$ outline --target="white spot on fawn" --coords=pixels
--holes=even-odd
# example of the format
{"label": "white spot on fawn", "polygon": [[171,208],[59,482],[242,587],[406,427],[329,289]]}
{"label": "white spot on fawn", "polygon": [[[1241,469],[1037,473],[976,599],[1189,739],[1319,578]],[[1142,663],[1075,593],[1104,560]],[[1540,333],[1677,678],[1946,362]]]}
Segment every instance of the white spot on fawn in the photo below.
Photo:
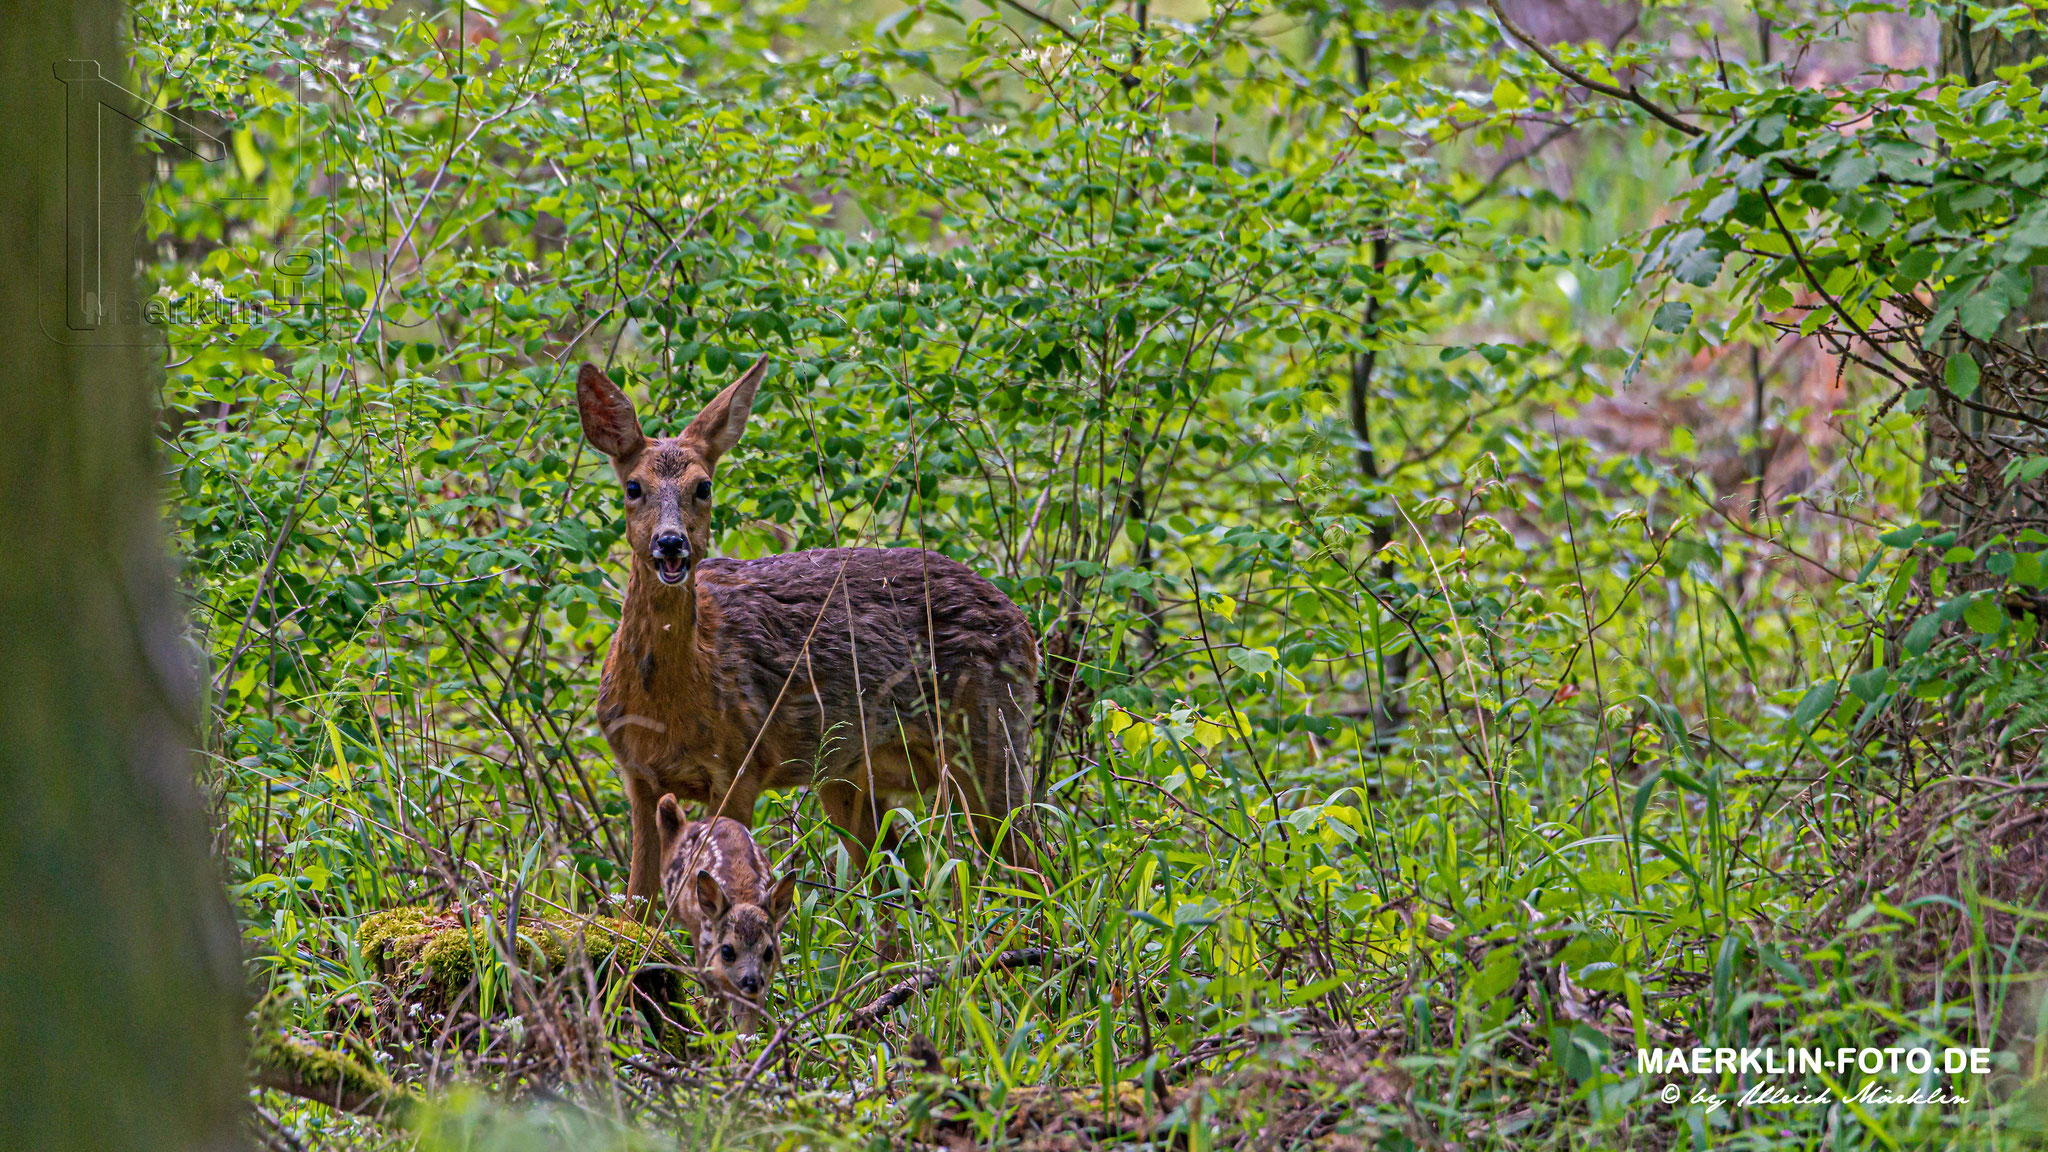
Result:
{"label": "white spot on fawn", "polygon": [[666,724],[662,722],[634,714],[627,714],[619,717],[606,727],[606,736],[614,734],[621,728],[630,725],[636,725],[649,728],[658,733],[666,733]]}

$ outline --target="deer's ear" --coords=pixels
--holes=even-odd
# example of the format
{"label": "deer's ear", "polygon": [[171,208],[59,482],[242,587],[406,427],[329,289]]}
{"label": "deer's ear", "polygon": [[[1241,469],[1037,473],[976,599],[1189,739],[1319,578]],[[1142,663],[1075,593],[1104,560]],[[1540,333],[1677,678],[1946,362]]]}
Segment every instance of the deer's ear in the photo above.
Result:
{"label": "deer's ear", "polygon": [[696,879],[697,892],[700,908],[707,920],[714,921],[723,918],[728,908],[728,904],[725,893],[716,879],[706,870],[699,870]]}
{"label": "deer's ear", "polygon": [[686,821],[674,794],[663,794],[657,806],[657,822],[664,857],[682,831]]}
{"label": "deer's ear", "polygon": [[793,909],[797,879],[797,875],[792,871],[782,876],[771,893],[766,910],[777,931]]}
{"label": "deer's ear", "polygon": [[593,364],[584,363],[578,373],[577,398],[581,424],[587,441],[617,461],[639,452],[646,441],[630,399]]}
{"label": "deer's ear", "polygon": [[766,373],[770,358],[764,355],[736,381],[707,404],[682,433],[682,438],[696,449],[708,466],[714,465],[719,458],[737,444],[743,431],[760,383]]}

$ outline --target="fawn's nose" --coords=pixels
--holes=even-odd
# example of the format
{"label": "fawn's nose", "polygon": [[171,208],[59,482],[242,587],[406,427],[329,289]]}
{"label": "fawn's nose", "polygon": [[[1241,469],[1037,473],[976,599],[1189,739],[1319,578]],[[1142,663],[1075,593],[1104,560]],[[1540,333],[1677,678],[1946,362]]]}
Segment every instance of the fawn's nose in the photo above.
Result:
{"label": "fawn's nose", "polygon": [[687,556],[689,549],[687,537],[680,532],[669,532],[656,535],[651,543],[656,556],[668,558]]}
{"label": "fawn's nose", "polygon": [[757,975],[748,974],[741,977],[738,981],[738,986],[742,992],[749,996],[755,996],[759,994],[763,983]]}

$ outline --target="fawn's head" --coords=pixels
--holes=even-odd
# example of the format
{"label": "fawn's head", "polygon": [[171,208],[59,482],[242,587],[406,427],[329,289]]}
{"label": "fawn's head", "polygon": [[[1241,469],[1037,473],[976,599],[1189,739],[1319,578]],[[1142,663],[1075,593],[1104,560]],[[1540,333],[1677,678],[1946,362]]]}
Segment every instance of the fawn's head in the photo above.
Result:
{"label": "fawn's head", "polygon": [[738,442],[769,359],[763,357],[704,407],[679,436],[654,439],[645,437],[630,399],[595,366],[586,362],[578,373],[577,396],[580,419],[587,441],[610,457],[624,491],[628,541],[636,561],[644,561],[663,585],[678,586],[686,581],[696,560],[708,552],[712,505],[712,476],[718,460]]}
{"label": "fawn's head", "polygon": [[769,894],[765,906],[731,900],[719,880],[708,871],[699,870],[695,885],[701,919],[695,942],[698,967],[714,983],[758,1005],[764,1000],[782,958],[777,945],[780,929],[793,908],[796,880],[794,872],[783,875]]}

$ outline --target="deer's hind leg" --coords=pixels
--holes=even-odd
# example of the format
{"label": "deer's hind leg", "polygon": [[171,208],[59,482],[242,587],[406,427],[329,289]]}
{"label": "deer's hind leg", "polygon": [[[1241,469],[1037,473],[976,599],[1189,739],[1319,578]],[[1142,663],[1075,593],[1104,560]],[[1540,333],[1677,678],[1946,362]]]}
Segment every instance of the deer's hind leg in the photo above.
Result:
{"label": "deer's hind leg", "polygon": [[826,816],[835,826],[849,854],[854,879],[864,875],[869,854],[876,840],[876,819],[875,800],[852,779],[836,778],[818,782],[815,789]]}
{"label": "deer's hind leg", "polygon": [[[814,789],[828,818],[838,829],[849,854],[851,869],[849,884],[854,886],[866,872],[869,856],[877,838],[879,798],[872,792],[862,789],[854,780],[839,778],[819,782]],[[871,908],[868,913],[874,926],[874,946],[877,963],[886,967],[901,958],[895,918],[883,908]],[[884,888],[884,878],[878,874],[869,885],[877,895]],[[893,848],[895,837],[892,831],[889,847]]]}
{"label": "deer's hind leg", "polygon": [[1030,755],[1031,705],[1023,687],[999,680],[962,700],[966,714],[971,771],[955,772],[969,806],[978,837],[985,847],[1015,867],[1035,870],[1038,866],[1037,837],[1032,807],[1033,789]]}

